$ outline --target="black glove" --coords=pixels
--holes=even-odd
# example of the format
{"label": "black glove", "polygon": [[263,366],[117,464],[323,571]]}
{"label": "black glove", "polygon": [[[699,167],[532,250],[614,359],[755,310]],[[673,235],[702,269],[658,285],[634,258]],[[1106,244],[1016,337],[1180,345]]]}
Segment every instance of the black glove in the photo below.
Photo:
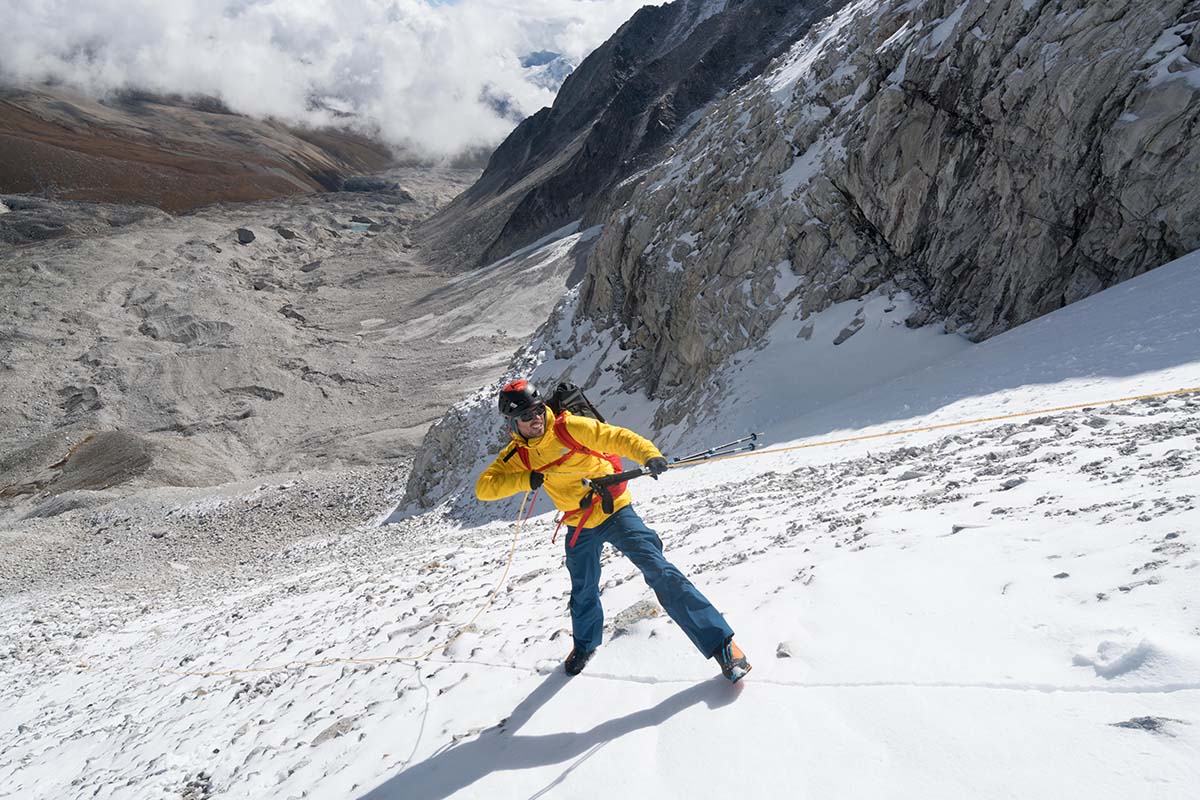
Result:
{"label": "black glove", "polygon": [[650,475],[657,480],[658,476],[665,472],[669,466],[668,461],[662,456],[649,459],[644,465],[649,471]]}
{"label": "black glove", "polygon": [[543,474],[537,471],[531,471],[529,475],[529,483],[531,491],[536,491],[543,485],[544,479]]}

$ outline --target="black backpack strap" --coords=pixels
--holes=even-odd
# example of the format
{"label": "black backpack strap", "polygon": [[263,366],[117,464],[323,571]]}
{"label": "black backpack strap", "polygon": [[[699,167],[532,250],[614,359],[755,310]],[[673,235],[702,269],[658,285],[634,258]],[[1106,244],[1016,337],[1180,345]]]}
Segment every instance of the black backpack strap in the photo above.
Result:
{"label": "black backpack strap", "polygon": [[564,409],[576,415],[589,416],[602,422],[606,421],[601,414],[586,396],[578,385],[568,382],[560,382],[548,402],[557,417]]}
{"label": "black backpack strap", "polygon": [[584,400],[591,411],[594,418],[602,423],[606,423],[606,420],[596,407],[584,396]]}

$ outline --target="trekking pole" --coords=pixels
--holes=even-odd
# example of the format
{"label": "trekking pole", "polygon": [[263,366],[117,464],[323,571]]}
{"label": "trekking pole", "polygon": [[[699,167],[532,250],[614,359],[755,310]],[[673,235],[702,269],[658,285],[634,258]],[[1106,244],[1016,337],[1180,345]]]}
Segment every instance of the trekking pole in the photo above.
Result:
{"label": "trekking pole", "polygon": [[742,446],[684,460],[673,461],[671,466],[678,467],[684,467],[702,464],[708,461],[729,455],[757,450],[756,444],[750,443]]}
{"label": "trekking pole", "polygon": [[752,450],[756,449],[756,441],[761,433],[752,433],[747,436],[688,455],[672,459],[671,464],[680,464],[701,461],[721,455]]}
{"label": "trekking pole", "polygon": [[[756,449],[755,441],[762,433],[752,433],[747,436],[682,457],[672,459],[671,465],[685,466],[700,463],[707,459]],[[606,491],[610,486],[650,474],[650,470],[643,465],[630,470],[593,478],[584,478],[580,481],[584,486],[597,491]]]}

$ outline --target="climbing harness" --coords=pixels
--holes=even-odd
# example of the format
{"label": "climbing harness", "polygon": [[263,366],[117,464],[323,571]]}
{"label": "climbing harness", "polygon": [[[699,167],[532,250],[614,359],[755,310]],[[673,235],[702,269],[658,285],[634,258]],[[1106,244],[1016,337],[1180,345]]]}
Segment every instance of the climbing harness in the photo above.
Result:
{"label": "climbing harness", "polygon": [[[532,471],[545,472],[563,464],[577,454],[581,453],[607,461],[612,464],[615,472],[620,472],[622,466],[621,457],[615,454],[597,452],[577,441],[568,431],[565,418],[568,412],[564,410],[553,418],[551,427],[554,436],[567,448],[567,452],[553,462],[534,468],[531,463],[528,447],[516,443],[513,448],[504,458],[506,462],[514,453],[519,456],[525,469]],[[562,525],[569,521],[575,525],[575,531],[567,546],[574,547],[585,524],[592,514],[596,504],[600,503],[605,513],[611,514],[613,510],[613,499],[625,492],[626,484],[622,481],[609,481],[602,492],[592,491],[582,498],[578,509],[566,512],[559,517],[552,541],[556,541],[557,534]]]}

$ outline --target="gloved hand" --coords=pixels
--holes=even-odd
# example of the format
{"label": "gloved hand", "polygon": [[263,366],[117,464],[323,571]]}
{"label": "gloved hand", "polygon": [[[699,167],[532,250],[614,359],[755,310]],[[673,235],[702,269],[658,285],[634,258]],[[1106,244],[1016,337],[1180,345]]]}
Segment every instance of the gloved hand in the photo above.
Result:
{"label": "gloved hand", "polygon": [[543,474],[537,471],[531,471],[529,475],[529,483],[531,491],[536,491],[544,484],[544,478]]}
{"label": "gloved hand", "polygon": [[657,480],[658,476],[665,472],[669,466],[668,461],[663,457],[656,457],[650,459],[645,463],[645,467],[649,470],[650,476]]}

